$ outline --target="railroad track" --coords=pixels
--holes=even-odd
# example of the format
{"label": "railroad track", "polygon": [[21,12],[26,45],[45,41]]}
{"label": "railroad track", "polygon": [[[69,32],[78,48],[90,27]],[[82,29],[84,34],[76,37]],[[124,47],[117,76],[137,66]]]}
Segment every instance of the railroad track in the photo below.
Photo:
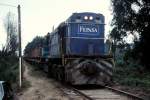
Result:
{"label": "railroad track", "polygon": [[113,87],[106,86],[98,88],[92,89],[79,89],[72,87],[70,87],[66,86],[68,87],[64,87],[62,88],[61,86],[61,90],[62,90],[64,94],[68,96],[70,100],[144,100],[144,99],[130,93],[126,92],[116,89],[112,88]]}

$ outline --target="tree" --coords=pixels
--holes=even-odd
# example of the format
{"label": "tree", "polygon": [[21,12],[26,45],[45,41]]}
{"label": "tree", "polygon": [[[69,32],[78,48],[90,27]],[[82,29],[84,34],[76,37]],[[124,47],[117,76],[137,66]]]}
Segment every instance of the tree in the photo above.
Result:
{"label": "tree", "polygon": [[[142,65],[146,66],[144,67],[150,69],[150,60],[146,58],[150,57],[150,48],[149,50],[150,36],[150,1],[148,0],[111,0],[113,9],[113,16],[112,26],[114,27],[111,33],[111,37],[117,40],[118,42],[123,40],[123,38],[129,34],[133,34],[131,35],[135,36],[134,45],[134,47],[131,53],[132,53],[132,56],[136,61],[138,57],[138,59]],[[139,39],[137,39],[136,35],[134,34],[138,33]],[[116,32],[113,31],[115,30]]]}
{"label": "tree", "polygon": [[6,22],[4,23],[7,34],[6,47],[7,52],[10,52],[11,54],[15,54],[15,52],[17,49],[18,44],[17,41],[17,34],[16,36],[17,30],[17,24],[15,20],[15,16],[14,18],[15,15],[13,13],[9,12],[8,12],[4,21]]}
{"label": "tree", "polygon": [[6,17],[4,21],[6,22],[4,23],[7,35],[7,38],[6,45],[2,47],[2,50],[0,50],[0,80],[9,82],[16,83],[18,80],[18,71],[19,73],[18,67],[19,69],[18,64],[18,59],[16,55],[15,56],[15,52],[17,48],[17,34],[16,36],[17,30],[17,26],[15,22],[14,14],[13,14],[10,12],[9,12]]}

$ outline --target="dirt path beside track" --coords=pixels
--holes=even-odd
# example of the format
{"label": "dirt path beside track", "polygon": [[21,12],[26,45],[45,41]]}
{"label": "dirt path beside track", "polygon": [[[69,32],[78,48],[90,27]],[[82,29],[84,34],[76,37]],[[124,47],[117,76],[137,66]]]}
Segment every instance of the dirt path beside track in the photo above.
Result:
{"label": "dirt path beside track", "polygon": [[53,80],[50,79],[46,77],[46,74],[32,68],[30,67],[32,66],[26,63],[25,63],[23,64],[25,68],[24,75],[24,79],[29,82],[30,86],[25,90],[18,94],[19,95],[18,98],[20,100],[68,100],[68,98],[63,95],[57,86],[58,86],[58,83]]}

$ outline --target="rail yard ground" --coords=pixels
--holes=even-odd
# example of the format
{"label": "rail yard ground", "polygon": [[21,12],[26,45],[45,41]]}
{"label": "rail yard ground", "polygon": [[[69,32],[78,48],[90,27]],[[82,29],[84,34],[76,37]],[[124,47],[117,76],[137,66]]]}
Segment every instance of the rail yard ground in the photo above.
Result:
{"label": "rail yard ground", "polygon": [[60,84],[56,82],[55,81],[50,79],[46,77],[46,74],[32,68],[31,67],[29,64],[25,63],[23,64],[25,68],[24,74],[24,78],[26,82],[27,81],[26,83],[29,83],[27,88],[24,90],[18,93],[18,99],[21,100],[68,100],[67,97],[64,96],[57,86]]}
{"label": "rail yard ground", "polygon": [[[25,84],[22,86],[25,87],[25,88],[17,94],[18,98],[18,100],[86,100],[79,96],[74,94],[70,95],[70,94],[74,92],[69,92],[69,96],[64,93],[61,88],[63,86],[58,82],[57,82],[54,80],[47,77],[46,73],[43,72],[36,68],[36,66],[33,66],[25,62],[24,61],[23,65],[25,69],[24,74],[24,82]],[[128,87],[126,87],[126,88],[122,86],[118,85],[119,86],[114,86],[115,88],[120,89],[131,92],[131,93],[136,94],[142,95],[142,93],[138,93],[141,91],[139,90],[132,89]],[[106,99],[101,99],[104,100]]]}

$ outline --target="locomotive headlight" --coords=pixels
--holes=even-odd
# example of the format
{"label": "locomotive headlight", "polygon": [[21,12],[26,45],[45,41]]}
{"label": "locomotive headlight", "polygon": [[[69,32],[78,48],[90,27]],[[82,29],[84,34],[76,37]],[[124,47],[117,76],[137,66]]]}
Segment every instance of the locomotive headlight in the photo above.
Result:
{"label": "locomotive headlight", "polygon": [[92,20],[93,20],[93,16],[90,16],[89,19]]}
{"label": "locomotive headlight", "polygon": [[88,16],[84,16],[84,19],[87,20],[88,20]]}

